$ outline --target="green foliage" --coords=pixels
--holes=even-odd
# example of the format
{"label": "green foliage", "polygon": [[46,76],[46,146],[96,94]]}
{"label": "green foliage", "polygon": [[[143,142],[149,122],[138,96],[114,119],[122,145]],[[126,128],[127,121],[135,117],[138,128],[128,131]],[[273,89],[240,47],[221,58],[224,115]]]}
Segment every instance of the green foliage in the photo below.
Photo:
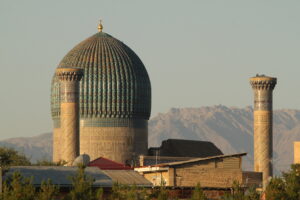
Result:
{"label": "green foliage", "polygon": [[14,172],[12,175],[11,179],[7,181],[3,184],[3,192],[1,196],[3,200],[33,200],[35,197],[35,189],[32,184],[32,179],[28,178],[23,178],[19,172]]}
{"label": "green foliage", "polygon": [[94,181],[93,179],[85,174],[85,166],[83,165],[78,165],[78,169],[76,175],[73,177],[71,177],[72,183],[72,187],[73,187],[69,194],[68,198],[71,200],[81,200],[85,199],[92,200],[96,199],[95,195],[92,190],[92,185]]}
{"label": "green foliage", "polygon": [[19,153],[15,150],[10,148],[2,147],[0,147],[0,166],[3,168],[7,168],[10,166],[26,166],[31,165],[31,164],[28,158],[25,157],[25,155]]}
{"label": "green foliage", "polygon": [[246,191],[245,200],[260,200],[260,194],[256,191],[256,187],[253,186],[251,187]]}
{"label": "green foliage", "polygon": [[63,165],[67,164],[67,162],[63,160],[57,161],[59,162],[54,162],[47,160],[39,160],[34,164],[32,165],[39,166],[65,166]]}
{"label": "green foliage", "polygon": [[225,194],[222,198],[224,200],[260,200],[260,194],[257,192],[255,187],[251,187],[247,189],[243,188],[239,183],[235,181],[233,184],[232,189],[231,195],[230,193]]}
{"label": "green foliage", "polygon": [[[266,200],[300,200],[300,164],[294,164],[296,165],[291,165],[291,169],[287,172],[283,172],[281,177],[275,177],[271,179],[264,192],[264,194],[266,198]],[[260,195],[256,190],[255,188],[249,188],[243,195],[243,191],[242,189],[239,185],[235,183],[233,186],[233,190],[232,194],[230,194],[224,195],[223,200],[258,200],[260,199]]]}
{"label": "green foliage", "polygon": [[221,198],[224,200],[243,200],[245,199],[244,190],[239,183],[240,182],[234,181],[232,187],[232,193],[230,194],[226,194]]}
{"label": "green foliage", "polygon": [[140,188],[136,187],[136,185],[131,186],[114,183],[113,185],[111,194],[108,199],[113,200],[150,200],[150,198],[147,192],[144,188]]}
{"label": "green foliage", "polygon": [[283,177],[285,184],[285,191],[288,200],[296,199],[299,200],[300,198],[300,164],[293,164],[295,165],[291,165],[291,169],[289,172],[285,173],[283,173]]}
{"label": "green foliage", "polygon": [[42,182],[40,190],[37,196],[38,196],[37,200],[51,200],[55,198],[59,193],[59,189],[58,186],[53,185],[51,180],[47,180]]}
{"label": "green foliage", "polygon": [[300,164],[293,164],[295,165],[291,165],[291,169],[287,172],[283,172],[281,178],[277,177],[272,179],[271,180],[267,187],[265,192],[267,200],[282,200],[280,199],[289,200],[299,200],[300,198]]}
{"label": "green foliage", "polygon": [[196,187],[195,188],[195,189],[192,194],[191,200],[207,200],[207,199],[200,185],[200,183],[198,183]]}
{"label": "green foliage", "polygon": [[164,189],[166,188],[162,186],[161,185],[160,190],[158,194],[157,200],[168,200],[168,193],[166,189]]}
{"label": "green foliage", "polygon": [[127,190],[126,197],[127,200],[135,200],[139,199],[139,192],[138,194],[136,185],[132,185],[134,186],[128,188]]}
{"label": "green foliage", "polygon": [[103,193],[104,193],[103,188],[99,188],[96,192],[96,199],[99,200],[104,200]]}
{"label": "green foliage", "polygon": [[36,191],[32,183],[32,178],[23,178],[19,172],[14,172],[10,178],[8,178],[8,180],[4,182],[3,187],[3,192],[0,199],[3,200],[50,200],[54,199],[58,195],[59,191],[58,187],[53,185],[49,179],[47,182],[43,181],[39,192],[36,192]]}
{"label": "green foliage", "polygon": [[114,183],[112,188],[112,192],[110,196],[110,199],[113,200],[117,199],[120,200],[124,199],[124,197],[122,193],[122,185],[117,184],[119,183]]}
{"label": "green foliage", "polygon": [[267,200],[285,200],[287,196],[286,192],[286,188],[284,180],[281,178],[275,177],[271,179],[270,182],[267,187],[265,191],[265,193]]}

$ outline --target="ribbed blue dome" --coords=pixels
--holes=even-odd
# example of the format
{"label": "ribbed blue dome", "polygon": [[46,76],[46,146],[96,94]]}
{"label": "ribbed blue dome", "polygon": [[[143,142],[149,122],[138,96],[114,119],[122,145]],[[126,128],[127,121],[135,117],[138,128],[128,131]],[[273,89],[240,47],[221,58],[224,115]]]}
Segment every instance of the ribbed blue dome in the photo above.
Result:
{"label": "ribbed blue dome", "polygon": [[[84,69],[84,76],[80,83],[80,118],[124,118],[149,119],[151,108],[151,87],[149,77],[143,64],[137,55],[125,44],[106,33],[99,32],[80,43],[76,46],[63,58],[58,67],[76,67]],[[51,100],[52,119],[59,119],[60,113],[59,83],[55,74],[52,79]]]}

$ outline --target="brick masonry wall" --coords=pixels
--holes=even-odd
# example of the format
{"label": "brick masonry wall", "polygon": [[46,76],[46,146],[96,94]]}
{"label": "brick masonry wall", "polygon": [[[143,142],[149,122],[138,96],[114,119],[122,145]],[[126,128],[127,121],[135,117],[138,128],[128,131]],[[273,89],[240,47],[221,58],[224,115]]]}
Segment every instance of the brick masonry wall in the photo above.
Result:
{"label": "brick masonry wall", "polygon": [[148,144],[147,137],[148,139],[148,132],[147,128],[116,127],[80,127],[80,154],[86,153],[90,156],[91,160],[93,160],[102,156],[109,159],[113,160],[117,162],[125,163],[127,159],[130,160],[135,156],[142,154],[146,156]]}
{"label": "brick masonry wall", "polygon": [[62,146],[61,141],[62,141],[61,138],[61,128],[54,128],[53,131],[53,162],[57,162],[61,160],[61,144]]}
{"label": "brick masonry wall", "polygon": [[213,187],[222,188],[231,187],[234,181],[235,180],[241,183],[242,181],[242,171],[239,169],[211,169],[199,168],[196,167],[192,168],[176,168],[175,171],[175,185],[178,186],[184,186],[188,187],[189,186],[193,187],[194,186],[198,183],[200,183],[202,187]]}

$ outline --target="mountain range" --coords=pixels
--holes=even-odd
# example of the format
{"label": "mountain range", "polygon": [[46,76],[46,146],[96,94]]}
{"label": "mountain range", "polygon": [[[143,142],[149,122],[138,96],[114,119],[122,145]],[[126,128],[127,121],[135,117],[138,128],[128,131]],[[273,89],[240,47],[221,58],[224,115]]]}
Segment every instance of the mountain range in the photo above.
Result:
{"label": "mountain range", "polygon": [[[149,121],[149,147],[160,146],[162,140],[171,138],[176,139],[181,139],[211,141],[226,154],[247,152],[248,154],[243,160],[243,170],[253,170],[253,110],[251,106],[243,108],[229,107],[221,105],[216,106],[193,108],[173,108],[165,113],[159,113]],[[293,161],[293,142],[300,139],[300,110],[288,109],[282,109],[280,110],[275,110],[273,114],[273,156],[274,170],[277,175],[281,171],[287,170]],[[11,147],[23,153],[34,162],[37,160],[51,160],[52,150],[52,133],[46,133],[33,137],[11,138],[0,141],[0,146],[6,146]]]}

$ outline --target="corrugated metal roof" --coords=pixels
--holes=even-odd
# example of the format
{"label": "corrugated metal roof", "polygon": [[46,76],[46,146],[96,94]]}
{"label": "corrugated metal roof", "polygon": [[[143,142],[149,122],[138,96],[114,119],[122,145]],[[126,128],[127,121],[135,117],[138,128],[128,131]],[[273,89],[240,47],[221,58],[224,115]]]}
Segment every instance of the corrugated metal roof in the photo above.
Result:
{"label": "corrugated metal roof", "polygon": [[[45,180],[51,179],[52,183],[56,185],[65,186],[63,187],[68,187],[72,185],[71,181],[71,177],[75,175],[77,171],[77,167],[52,166],[51,166],[18,166],[14,167],[10,167],[9,171],[7,172],[3,178],[6,179],[15,171],[19,171],[23,177],[33,177],[33,185],[37,186],[41,184],[43,180],[47,181]],[[111,187],[113,183],[112,179],[97,167],[86,167],[85,172],[88,176],[92,177],[95,181],[93,184],[93,187]]]}
{"label": "corrugated metal roof", "polygon": [[203,158],[199,158],[183,161],[174,162],[166,163],[155,165],[152,166],[169,166],[180,165],[190,163],[201,161],[207,160],[220,158],[233,157],[239,157],[247,155],[247,153],[238,153],[240,154],[235,154],[223,155],[207,157]]}
{"label": "corrugated metal roof", "polygon": [[[33,185],[38,186],[44,181],[51,180],[53,184],[58,185],[62,187],[70,187],[72,184],[71,179],[76,173],[78,169],[77,167],[53,166],[17,166],[15,167],[11,167],[8,172],[4,175],[3,180],[5,180],[10,176],[11,176],[13,172],[19,171],[23,177],[28,178],[33,178]],[[121,184],[131,185],[135,185],[143,187],[151,187],[152,183],[150,182],[138,173],[132,170],[101,170],[96,167],[85,167],[85,174],[91,177],[96,181],[93,183],[93,187],[112,187],[113,183],[117,182]]]}
{"label": "corrugated metal roof", "polygon": [[145,178],[137,172],[136,172],[132,170],[104,170],[102,171],[108,175],[108,176],[112,178],[113,182],[116,182],[121,184],[132,185],[142,186],[147,187],[151,187],[152,185],[152,183]]}

